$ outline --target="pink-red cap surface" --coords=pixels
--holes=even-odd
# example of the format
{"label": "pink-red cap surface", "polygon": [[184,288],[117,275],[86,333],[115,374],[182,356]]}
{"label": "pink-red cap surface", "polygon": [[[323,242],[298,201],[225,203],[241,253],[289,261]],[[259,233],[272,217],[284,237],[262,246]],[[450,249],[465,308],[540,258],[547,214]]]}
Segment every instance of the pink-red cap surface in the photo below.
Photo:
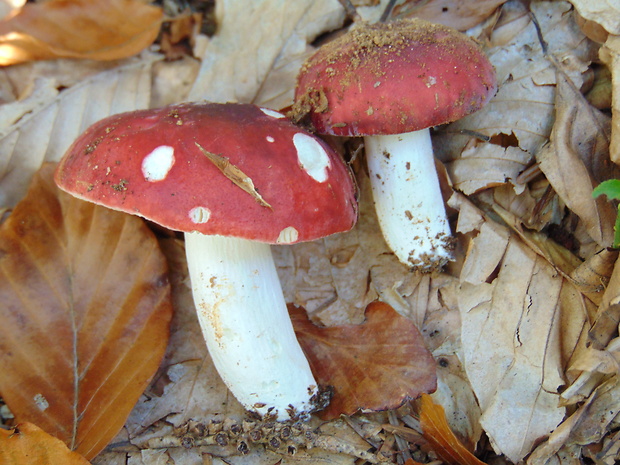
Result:
{"label": "pink-red cap surface", "polygon": [[292,243],[311,240],[349,230],[357,219],[356,188],[347,166],[327,144],[294,125],[280,113],[248,104],[187,103],[162,108],[130,112],[109,117],[94,124],[73,143],[58,166],[55,179],[59,187],[77,197],[114,209],[141,216],[173,230],[244,238],[270,243]]}
{"label": "pink-red cap surface", "polygon": [[363,24],[323,46],[304,64],[298,78],[294,110],[298,119],[309,113],[311,122],[318,133],[345,136],[396,134],[414,131],[454,121],[482,108],[497,90],[494,69],[478,45],[471,39],[451,28],[418,19],[408,19],[389,23]]}

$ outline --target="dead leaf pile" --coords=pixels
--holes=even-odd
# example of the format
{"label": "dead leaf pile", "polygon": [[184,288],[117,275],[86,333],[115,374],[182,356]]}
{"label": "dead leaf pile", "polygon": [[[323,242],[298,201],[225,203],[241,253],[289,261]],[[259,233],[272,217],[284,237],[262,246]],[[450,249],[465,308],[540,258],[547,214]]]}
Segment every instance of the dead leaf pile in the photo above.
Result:
{"label": "dead leaf pile", "polygon": [[[0,408],[1,420],[21,422],[16,431],[0,431],[0,461],[23,463],[24,447],[41,447],[38,458],[81,462],[74,449],[96,464],[215,463],[424,463],[436,459],[453,464],[512,463],[572,465],[586,459],[597,465],[610,465],[619,461],[618,402],[620,395],[620,268],[617,251],[610,250],[617,206],[603,197],[592,198],[592,189],[603,180],[620,177],[620,8],[604,0],[484,0],[374,1],[302,0],[217,0],[208,37],[199,30],[196,1],[183,14],[183,46],[170,51],[171,26],[156,40],[165,18],[160,8],[142,0],[99,2],[49,0],[17,8],[0,22],[0,212],[4,219],[0,231],[0,393],[8,408]],[[375,20],[416,15],[461,29],[483,46],[498,74],[499,90],[486,108],[432,133],[456,244],[456,260],[441,273],[418,276],[401,265],[384,243],[375,216],[359,140],[330,140],[352,164],[360,190],[360,219],[353,231],[310,243],[273,247],[282,286],[300,337],[317,377],[335,390],[330,410],[303,425],[275,425],[248,418],[218,377],[206,351],[193,308],[182,240],[158,228],[158,241],[140,219],[117,215],[56,193],[40,166],[59,160],[72,141],[91,124],[111,114],[190,100],[239,101],[281,110],[291,105],[298,68],[314,49],[358,20]],[[165,275],[170,282],[174,310],[168,344],[165,337],[170,316]],[[436,392],[413,403],[407,401],[436,387]],[[113,290],[112,274],[122,278]]]}

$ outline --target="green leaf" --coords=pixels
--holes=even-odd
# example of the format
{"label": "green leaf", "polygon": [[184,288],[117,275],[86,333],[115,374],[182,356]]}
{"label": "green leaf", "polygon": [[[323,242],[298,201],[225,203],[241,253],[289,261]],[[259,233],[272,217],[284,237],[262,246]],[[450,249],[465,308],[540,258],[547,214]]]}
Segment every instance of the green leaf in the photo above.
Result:
{"label": "green leaf", "polygon": [[[620,180],[617,179],[605,180],[593,189],[592,196],[595,198],[601,195],[606,195],[609,200],[620,200]],[[619,208],[614,228],[614,239],[612,247],[616,249],[620,248],[620,210]]]}
{"label": "green leaf", "polygon": [[620,180],[616,179],[612,179],[601,182],[593,191],[591,195],[595,198],[601,195],[605,195],[611,200],[620,200]]}

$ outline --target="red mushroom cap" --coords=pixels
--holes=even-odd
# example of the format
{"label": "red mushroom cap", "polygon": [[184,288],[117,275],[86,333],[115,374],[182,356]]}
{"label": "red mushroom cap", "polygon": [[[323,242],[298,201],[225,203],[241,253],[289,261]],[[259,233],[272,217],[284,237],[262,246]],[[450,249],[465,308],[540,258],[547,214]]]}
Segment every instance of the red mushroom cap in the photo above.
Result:
{"label": "red mushroom cap", "polygon": [[300,118],[309,112],[311,122],[318,133],[342,136],[383,135],[410,132],[454,121],[483,107],[496,91],[496,81],[494,69],[478,45],[468,37],[451,28],[418,19],[407,19],[389,23],[365,24],[322,46],[303,66],[298,78],[295,111]]}
{"label": "red mushroom cap", "polygon": [[95,123],[74,142],[58,165],[55,178],[59,187],[77,197],[117,210],[141,216],[173,230],[244,238],[269,243],[292,243],[311,240],[349,230],[357,219],[356,188],[349,170],[337,153],[321,140],[294,125],[280,113],[246,104],[188,103],[161,108],[118,114]]}

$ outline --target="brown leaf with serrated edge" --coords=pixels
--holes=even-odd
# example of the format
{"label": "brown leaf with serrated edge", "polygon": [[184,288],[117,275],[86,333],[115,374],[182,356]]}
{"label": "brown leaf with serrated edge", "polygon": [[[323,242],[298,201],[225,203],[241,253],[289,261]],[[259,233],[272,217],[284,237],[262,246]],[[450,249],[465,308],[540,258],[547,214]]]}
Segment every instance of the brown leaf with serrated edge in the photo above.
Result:
{"label": "brown leaf with serrated edge", "polygon": [[310,322],[302,308],[291,308],[291,316],[298,339],[309,360],[313,373],[321,385],[334,387],[334,395],[330,404],[320,415],[325,419],[335,418],[342,414],[352,414],[360,409],[376,411],[397,408],[408,400],[417,398],[422,392],[433,392],[436,388],[436,367],[434,359],[424,344],[422,336],[412,322],[399,314],[388,304],[376,301],[367,306],[365,322],[359,325],[347,325],[328,327],[319,327]]}
{"label": "brown leaf with serrated edge", "polygon": [[94,2],[90,0],[50,0],[43,2],[25,4],[16,15],[0,23],[0,67],[35,60],[59,58],[83,58],[97,60],[111,60],[129,57],[138,53],[152,44],[158,35],[163,17],[162,9],[140,0],[110,0],[103,2]]}
{"label": "brown leaf with serrated edge", "polygon": [[432,445],[433,449],[437,454],[445,463],[455,465],[484,465],[484,463],[475,457],[458,439],[451,430],[446,419],[443,407],[441,405],[435,404],[430,396],[423,393],[418,401],[419,409],[420,422],[424,438]]}
{"label": "brown leaf with serrated edge", "polygon": [[0,463],[14,465],[54,465],[58,464],[69,465],[89,465],[88,461],[79,454],[68,449],[67,445],[60,440],[50,435],[32,423],[25,422],[17,425],[14,429],[8,430],[0,429]]}
{"label": "brown leaf with serrated edge", "polygon": [[172,310],[166,261],[153,234],[141,219],[76,199],[58,190],[53,181],[54,164],[45,164],[35,176],[27,194],[0,228],[0,392],[19,422],[28,421],[36,424],[87,458],[93,458],[117,433],[158,367],[166,347]]}

